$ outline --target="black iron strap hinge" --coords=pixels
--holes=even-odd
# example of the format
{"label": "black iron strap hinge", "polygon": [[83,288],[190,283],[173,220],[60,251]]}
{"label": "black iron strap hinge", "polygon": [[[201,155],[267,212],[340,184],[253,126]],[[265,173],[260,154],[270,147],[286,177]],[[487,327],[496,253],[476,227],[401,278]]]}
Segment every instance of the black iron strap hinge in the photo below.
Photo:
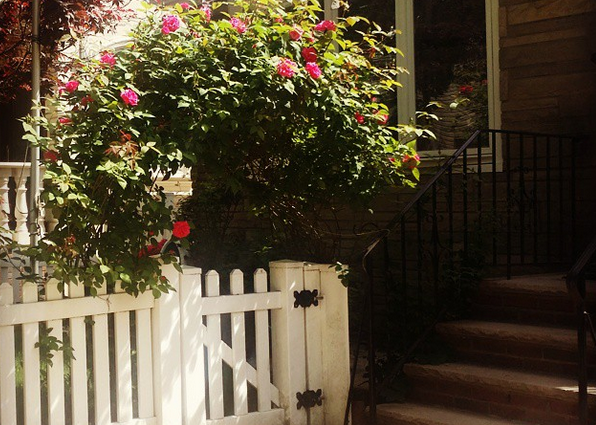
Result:
{"label": "black iron strap hinge", "polygon": [[317,391],[311,390],[307,390],[303,393],[297,392],[296,397],[298,401],[297,404],[297,409],[301,409],[303,406],[305,409],[309,409],[315,406],[321,406],[323,398],[322,395],[322,389],[315,390]]}
{"label": "black iron strap hinge", "polygon": [[319,293],[317,289],[310,291],[311,290],[294,291],[294,296],[295,300],[294,304],[294,308],[302,307],[306,308],[311,306],[318,306],[319,302],[323,297],[318,295]]}

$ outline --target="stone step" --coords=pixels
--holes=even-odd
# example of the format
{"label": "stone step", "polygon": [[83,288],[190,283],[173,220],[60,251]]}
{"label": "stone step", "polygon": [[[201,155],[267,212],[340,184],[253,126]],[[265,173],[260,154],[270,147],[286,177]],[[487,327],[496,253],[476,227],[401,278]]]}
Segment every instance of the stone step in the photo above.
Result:
{"label": "stone step", "polygon": [[533,423],[515,421],[468,412],[461,410],[444,408],[444,407],[412,403],[405,403],[401,404],[393,403],[391,404],[385,404],[377,406],[377,424],[380,425],[533,425]]}
{"label": "stone step", "polygon": [[[577,370],[577,338],[575,329],[559,327],[549,327],[508,323],[469,320],[440,323],[435,329],[445,342],[454,348],[459,358],[468,361],[523,368],[554,373],[575,374]],[[594,354],[594,349],[589,346],[589,354]],[[591,368],[593,373],[594,364]]]}
{"label": "stone step", "polygon": [[[480,284],[472,308],[472,317],[480,319],[541,324],[575,326],[576,318],[573,304],[567,292],[565,277],[562,273],[552,273],[550,274],[530,275],[514,277],[510,280],[504,279],[485,279]],[[587,297],[589,306],[596,306],[596,283],[590,280],[587,284]]]}
{"label": "stone step", "polygon": [[[409,397],[412,401],[438,405],[506,419],[517,420],[544,425],[577,424],[577,383],[574,379],[558,376],[525,372],[518,370],[459,363],[439,365],[429,365],[407,364],[404,371],[413,388]],[[596,407],[596,387],[590,386],[589,402],[592,418]]]}

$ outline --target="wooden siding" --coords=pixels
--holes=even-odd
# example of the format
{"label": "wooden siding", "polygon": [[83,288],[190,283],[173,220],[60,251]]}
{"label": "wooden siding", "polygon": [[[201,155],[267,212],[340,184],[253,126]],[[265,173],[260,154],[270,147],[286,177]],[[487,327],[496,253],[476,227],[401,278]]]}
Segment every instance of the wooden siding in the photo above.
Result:
{"label": "wooden siding", "polygon": [[579,233],[590,237],[596,232],[591,218],[596,212],[596,129],[596,0],[500,0],[499,20],[500,24],[500,47],[502,119],[502,128],[551,133],[587,134],[588,138],[581,146],[581,153],[577,165],[581,173],[577,194]]}

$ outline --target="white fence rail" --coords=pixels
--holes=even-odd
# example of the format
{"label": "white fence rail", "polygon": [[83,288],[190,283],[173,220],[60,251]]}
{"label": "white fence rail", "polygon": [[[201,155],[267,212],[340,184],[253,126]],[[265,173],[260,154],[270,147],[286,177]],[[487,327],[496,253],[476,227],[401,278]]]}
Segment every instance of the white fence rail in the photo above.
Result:
{"label": "white fence rail", "polygon": [[[176,290],[156,300],[148,293],[135,298],[126,294],[119,288],[100,288],[97,297],[85,296],[83,287],[71,285],[65,295],[58,291],[58,281],[49,281],[41,292],[36,284],[23,284],[21,301],[15,298],[12,285],[4,281],[0,286],[0,425],[124,424],[131,425],[249,425],[253,424],[333,425],[342,423],[349,382],[347,295],[334,270],[322,265],[305,265],[299,262],[272,262],[269,283],[265,270],[259,269],[248,279],[237,269],[221,281],[219,274],[212,270],[203,275],[199,268],[184,267],[181,274],[169,265],[162,270]],[[294,292],[316,288],[323,297],[318,307],[294,308]],[[323,389],[324,404],[310,409],[298,408],[296,394],[309,390]],[[54,350],[61,340],[66,350]]]}

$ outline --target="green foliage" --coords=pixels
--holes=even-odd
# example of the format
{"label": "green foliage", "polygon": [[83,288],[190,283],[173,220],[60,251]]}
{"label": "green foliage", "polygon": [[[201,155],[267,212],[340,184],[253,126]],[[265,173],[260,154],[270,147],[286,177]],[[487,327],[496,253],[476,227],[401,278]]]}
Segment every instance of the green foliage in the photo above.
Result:
{"label": "green foliage", "polygon": [[[278,0],[236,1],[228,9],[216,2],[212,6],[224,19],[210,19],[211,11],[203,7],[157,7],[146,5],[147,13],[132,34],[133,42],[123,50],[98,59],[79,62],[53,107],[60,120],[40,119],[48,137],[36,137],[27,123],[28,139],[45,150],[46,183],[42,198],[58,218],[58,226],[30,253],[51,264],[60,281],[78,281],[92,287],[104,281],[122,280],[124,288],[133,294],[151,289],[156,295],[169,288],[166,279],[159,276],[159,261],[146,255],[138,255],[146,245],[158,243],[154,236],[172,228],[171,210],[166,206],[164,194],[155,182],[156,173],[172,174],[181,166],[189,166],[233,196],[241,193],[253,213],[279,217],[281,225],[288,225],[315,205],[337,203],[364,204],[389,184],[413,185],[417,175],[401,159],[414,151],[400,141],[411,136],[407,128],[386,125],[387,107],[377,100],[397,88],[395,66],[377,67],[371,61],[372,56],[393,58],[397,49],[383,44],[383,38],[392,35],[372,26],[370,31],[360,31],[359,43],[346,38],[349,28],[361,20],[352,16],[322,29],[318,24],[319,4],[296,2],[290,7],[282,7]],[[316,52],[308,71],[303,48],[313,48]],[[160,257],[163,262],[173,261],[167,254]],[[237,11],[232,18],[222,10]]]}

